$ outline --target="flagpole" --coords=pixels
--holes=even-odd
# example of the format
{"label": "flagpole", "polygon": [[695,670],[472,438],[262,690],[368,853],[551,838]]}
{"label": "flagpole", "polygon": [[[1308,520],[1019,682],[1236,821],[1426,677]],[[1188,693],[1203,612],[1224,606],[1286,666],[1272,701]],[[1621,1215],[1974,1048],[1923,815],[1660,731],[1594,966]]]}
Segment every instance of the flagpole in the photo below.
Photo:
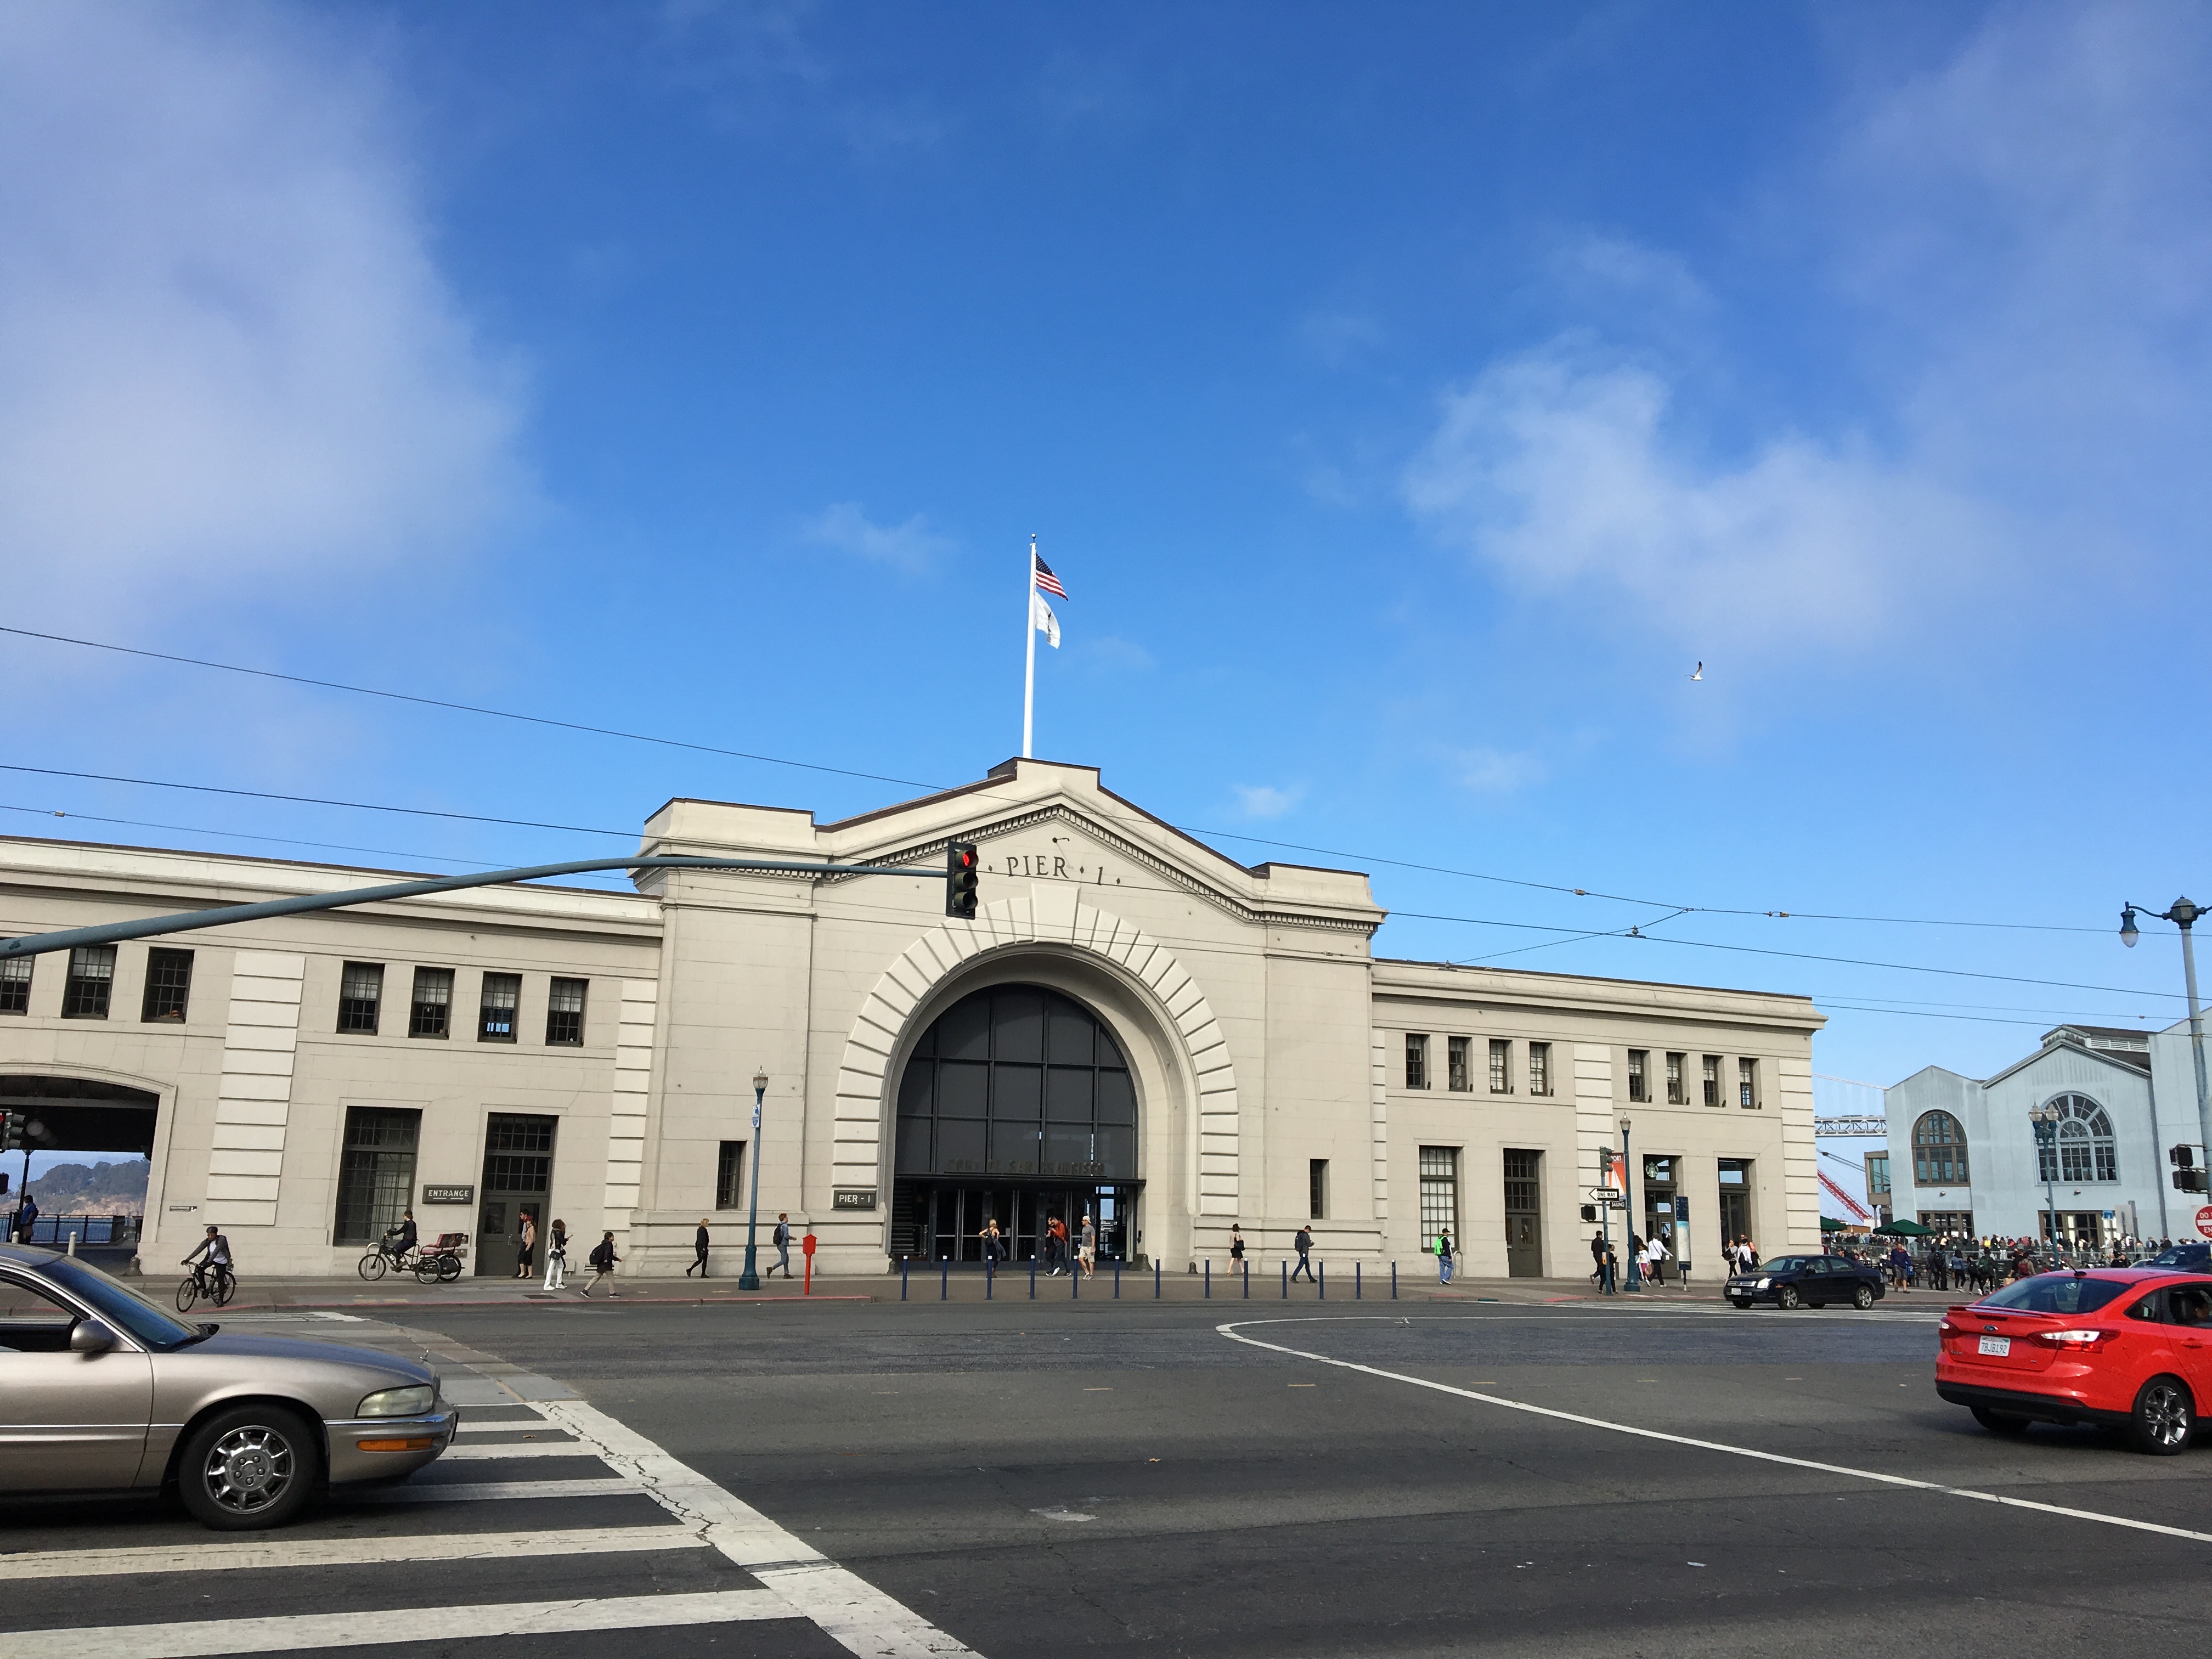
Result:
{"label": "flagpole", "polygon": [[1030,544],[1028,576],[1024,597],[1025,644],[1025,675],[1022,757],[1030,758],[1032,752],[1036,623],[1036,538],[1033,533]]}

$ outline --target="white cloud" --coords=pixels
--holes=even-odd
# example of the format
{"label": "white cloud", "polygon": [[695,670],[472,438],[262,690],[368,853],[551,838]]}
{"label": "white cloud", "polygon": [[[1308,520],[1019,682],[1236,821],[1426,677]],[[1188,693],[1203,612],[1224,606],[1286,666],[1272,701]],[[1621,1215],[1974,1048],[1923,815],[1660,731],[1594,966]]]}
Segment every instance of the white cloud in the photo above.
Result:
{"label": "white cloud", "polygon": [[1239,802],[1239,809],[1246,817],[1256,820],[1272,820],[1280,818],[1292,811],[1301,803],[1306,793],[1305,787],[1300,784],[1288,787],[1233,785],[1232,789]]}
{"label": "white cloud", "polygon": [[305,30],[264,10],[25,4],[0,10],[0,537],[17,614],[52,617],[223,605],[360,585],[383,570],[463,555],[532,497],[514,449],[521,404],[513,377],[489,361],[431,258],[428,234],[375,76]]}
{"label": "white cloud", "polygon": [[1541,781],[1546,773],[1541,763],[1534,756],[1483,747],[1457,751],[1450,757],[1453,774],[1460,786],[1474,793],[1492,795],[1511,794]]}
{"label": "white cloud", "polygon": [[916,514],[898,525],[881,525],[871,520],[860,503],[846,502],[835,504],[804,523],[800,532],[805,540],[915,573],[928,568],[939,554],[953,545],[949,539],[930,530],[925,515]]}

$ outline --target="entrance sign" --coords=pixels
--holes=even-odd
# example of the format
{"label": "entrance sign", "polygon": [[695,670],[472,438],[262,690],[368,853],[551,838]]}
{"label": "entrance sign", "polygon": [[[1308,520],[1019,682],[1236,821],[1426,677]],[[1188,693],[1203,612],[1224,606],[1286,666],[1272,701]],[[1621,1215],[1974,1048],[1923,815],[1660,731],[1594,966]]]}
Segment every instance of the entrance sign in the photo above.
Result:
{"label": "entrance sign", "polygon": [[2212,1239],[2212,1205],[2199,1208],[2195,1218],[2196,1226],[2200,1235]]}
{"label": "entrance sign", "polygon": [[475,1199],[474,1185],[426,1185],[422,1189],[421,1201],[424,1206],[444,1205],[466,1206],[473,1203]]}

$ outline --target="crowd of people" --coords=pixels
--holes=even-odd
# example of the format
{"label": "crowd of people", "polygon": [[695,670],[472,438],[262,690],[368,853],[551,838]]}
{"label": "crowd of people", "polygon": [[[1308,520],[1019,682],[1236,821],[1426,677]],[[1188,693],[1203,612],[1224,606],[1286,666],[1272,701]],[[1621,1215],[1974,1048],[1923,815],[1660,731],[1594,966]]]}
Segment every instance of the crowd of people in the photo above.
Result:
{"label": "crowd of people", "polygon": [[1828,1253],[1881,1268],[1890,1285],[1899,1291],[1992,1291],[2010,1281],[2061,1267],[2129,1266],[2172,1248],[2176,1241],[2124,1236],[2105,1244],[2062,1240],[2056,1249],[2049,1239],[1940,1233],[1909,1244],[1903,1239],[1886,1242],[1871,1237],[1863,1240],[1831,1239]]}

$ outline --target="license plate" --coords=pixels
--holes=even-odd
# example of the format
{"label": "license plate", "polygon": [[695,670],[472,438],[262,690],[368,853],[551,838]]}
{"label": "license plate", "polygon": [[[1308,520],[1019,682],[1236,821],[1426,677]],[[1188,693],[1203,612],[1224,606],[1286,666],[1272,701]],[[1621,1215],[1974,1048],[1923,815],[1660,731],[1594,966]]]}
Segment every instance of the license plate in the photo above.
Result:
{"label": "license plate", "polygon": [[1978,1352],[1981,1355],[1994,1357],[2008,1357],[2011,1340],[2008,1337],[1984,1335],[1978,1340]]}

